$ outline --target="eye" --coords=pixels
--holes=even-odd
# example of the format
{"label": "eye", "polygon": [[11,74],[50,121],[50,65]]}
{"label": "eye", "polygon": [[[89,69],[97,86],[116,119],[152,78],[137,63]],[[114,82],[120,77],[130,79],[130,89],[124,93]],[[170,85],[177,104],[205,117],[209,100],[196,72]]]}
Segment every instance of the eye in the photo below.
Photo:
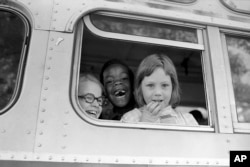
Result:
{"label": "eye", "polygon": [[113,83],[113,80],[109,79],[110,80],[106,80],[105,83],[106,84],[108,85]]}
{"label": "eye", "polygon": [[130,78],[126,77],[122,77],[122,80],[126,81],[127,80]]}
{"label": "eye", "polygon": [[168,83],[164,83],[160,86],[162,86],[163,89],[164,87],[164,89],[169,87],[170,85]]}
{"label": "eye", "polygon": [[150,84],[146,84],[146,87],[153,88],[154,86],[154,84],[152,83],[148,83]]}

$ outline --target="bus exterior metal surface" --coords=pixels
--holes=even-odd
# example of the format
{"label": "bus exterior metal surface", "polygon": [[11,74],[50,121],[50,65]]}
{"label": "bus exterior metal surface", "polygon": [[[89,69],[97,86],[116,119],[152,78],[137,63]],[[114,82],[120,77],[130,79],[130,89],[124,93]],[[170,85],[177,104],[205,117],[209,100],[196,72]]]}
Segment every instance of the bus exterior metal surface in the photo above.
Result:
{"label": "bus exterior metal surface", "polygon": [[[233,150],[250,150],[250,127],[249,123],[244,124],[244,129],[235,130],[234,119],[232,115],[233,105],[231,101],[232,92],[228,76],[228,70],[225,66],[225,56],[220,37],[222,32],[244,32],[244,35],[250,35],[250,23],[249,14],[237,13],[229,10],[218,0],[197,0],[189,4],[184,4],[160,0],[39,0],[0,0],[0,11],[14,11],[23,16],[30,25],[30,38],[27,42],[27,48],[25,54],[25,64],[18,94],[8,108],[0,114],[0,167],[14,166],[21,167],[29,166],[40,167],[61,167],[68,166],[77,167],[84,166],[88,167],[101,166],[222,166],[229,166],[229,152]],[[209,90],[213,90],[211,103],[211,122],[210,126],[192,127],[181,127],[173,126],[167,127],[160,125],[123,124],[119,122],[96,120],[78,114],[75,89],[79,67],[81,40],[77,37],[85,27],[78,22],[91,13],[99,11],[131,16],[173,21],[184,25],[201,27],[204,38],[198,45],[194,44],[189,47],[195,46],[210,60],[209,68],[212,75],[207,77],[212,79],[207,86]],[[178,43],[178,47],[182,47],[182,43]],[[134,41],[139,41],[137,37]]]}

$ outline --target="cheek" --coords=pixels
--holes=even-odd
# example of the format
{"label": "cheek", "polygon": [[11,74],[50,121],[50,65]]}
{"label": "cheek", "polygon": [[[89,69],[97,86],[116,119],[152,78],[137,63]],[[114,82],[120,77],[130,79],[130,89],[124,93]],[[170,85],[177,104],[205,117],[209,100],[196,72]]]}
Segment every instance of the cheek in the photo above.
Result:
{"label": "cheek", "polygon": [[89,104],[89,103],[84,102],[83,100],[81,101],[80,99],[79,102],[82,108],[85,110],[88,108]]}
{"label": "cheek", "polygon": [[150,90],[149,90],[144,87],[142,89],[142,94],[143,98],[147,105],[151,100],[151,94]]}

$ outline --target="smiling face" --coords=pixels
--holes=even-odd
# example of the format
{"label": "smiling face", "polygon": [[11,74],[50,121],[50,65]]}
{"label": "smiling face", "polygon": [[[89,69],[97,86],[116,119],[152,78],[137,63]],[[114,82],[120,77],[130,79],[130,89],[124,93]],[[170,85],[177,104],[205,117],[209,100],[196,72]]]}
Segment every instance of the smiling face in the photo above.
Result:
{"label": "smiling face", "polygon": [[118,64],[114,64],[105,69],[103,76],[104,86],[108,97],[113,104],[114,105],[118,107],[123,107],[127,105],[129,101],[131,94],[131,89],[130,80],[127,68],[126,68],[123,66]]}
{"label": "smiling face", "polygon": [[161,106],[161,110],[162,109],[168,106],[171,99],[172,91],[172,84],[170,76],[165,74],[164,70],[161,68],[156,68],[150,76],[145,76],[141,83],[141,87],[144,100],[146,103],[147,104],[152,101],[159,102]]}
{"label": "smiling face", "polygon": [[[102,90],[100,86],[96,83],[91,81],[80,81],[79,86],[78,92],[78,96],[83,96],[87,94],[92,94],[97,98],[102,96]],[[100,115],[102,111],[102,106],[99,105],[96,99],[95,99],[93,103],[90,103],[86,102],[84,98],[79,98],[79,102],[81,106],[85,111],[90,116],[97,119]]]}

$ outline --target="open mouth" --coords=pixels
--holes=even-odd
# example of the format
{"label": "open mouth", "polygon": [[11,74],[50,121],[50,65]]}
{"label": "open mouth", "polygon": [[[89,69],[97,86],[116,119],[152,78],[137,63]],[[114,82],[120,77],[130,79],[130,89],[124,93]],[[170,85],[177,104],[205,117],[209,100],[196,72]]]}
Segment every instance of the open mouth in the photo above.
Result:
{"label": "open mouth", "polygon": [[163,101],[163,100],[151,100],[158,103],[164,102]]}
{"label": "open mouth", "polygon": [[118,90],[114,92],[114,95],[117,97],[121,97],[125,95],[126,93],[126,91],[124,90]]}
{"label": "open mouth", "polygon": [[94,117],[97,117],[97,111],[91,110],[87,110],[86,112],[90,115]]}

